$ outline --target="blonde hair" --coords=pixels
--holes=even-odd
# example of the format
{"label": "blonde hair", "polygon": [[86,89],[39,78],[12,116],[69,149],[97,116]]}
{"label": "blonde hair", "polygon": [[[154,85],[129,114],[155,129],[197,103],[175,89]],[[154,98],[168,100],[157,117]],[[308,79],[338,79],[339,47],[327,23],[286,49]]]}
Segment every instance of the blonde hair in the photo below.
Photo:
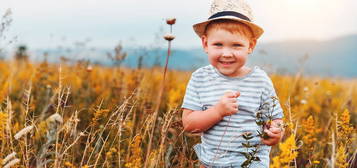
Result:
{"label": "blonde hair", "polygon": [[218,19],[220,20],[215,20],[210,22],[206,27],[204,33],[204,35],[208,36],[207,35],[209,31],[222,29],[227,31],[233,34],[238,33],[245,36],[251,41],[255,38],[253,38],[253,33],[250,27],[245,24],[242,23],[237,21],[226,19]]}

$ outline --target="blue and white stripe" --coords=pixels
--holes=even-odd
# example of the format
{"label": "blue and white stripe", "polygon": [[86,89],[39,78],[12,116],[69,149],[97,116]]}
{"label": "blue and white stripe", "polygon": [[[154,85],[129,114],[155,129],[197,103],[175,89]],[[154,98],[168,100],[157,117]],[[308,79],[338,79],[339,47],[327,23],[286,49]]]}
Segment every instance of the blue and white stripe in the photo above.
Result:
{"label": "blue and white stripe", "polygon": [[[233,115],[224,117],[223,119],[208,130],[203,133],[201,137],[201,144],[197,144],[194,148],[198,157],[203,164],[215,167],[239,167],[245,161],[245,157],[238,152],[246,152],[246,149],[241,144],[246,141],[240,136],[245,132],[252,132],[254,136],[260,129],[255,122],[256,120],[256,113],[261,106],[266,102],[272,103],[271,96],[276,96],[272,81],[264,71],[258,67],[254,67],[250,73],[243,77],[237,77],[233,78],[227,77],[218,72],[212,65],[208,65],[197,70],[193,73],[186,89],[186,93],[183,101],[182,108],[193,110],[205,110],[218,102],[225,92],[230,91],[240,91],[241,95],[237,98],[239,107],[239,112]],[[269,157],[270,147],[262,144],[257,155],[262,161],[254,163],[251,167],[258,167],[260,168],[269,167]],[[283,112],[279,103],[277,101],[273,111],[270,112],[274,119],[283,117]],[[256,136],[250,140],[251,144],[261,143],[260,138]]]}

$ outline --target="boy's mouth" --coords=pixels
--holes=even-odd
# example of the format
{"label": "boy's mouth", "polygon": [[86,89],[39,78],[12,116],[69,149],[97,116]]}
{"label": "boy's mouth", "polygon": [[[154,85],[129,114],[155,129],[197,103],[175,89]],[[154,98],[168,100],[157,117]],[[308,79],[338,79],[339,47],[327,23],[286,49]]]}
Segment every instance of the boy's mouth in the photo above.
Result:
{"label": "boy's mouth", "polygon": [[220,61],[218,62],[224,65],[229,65],[234,63],[236,61]]}

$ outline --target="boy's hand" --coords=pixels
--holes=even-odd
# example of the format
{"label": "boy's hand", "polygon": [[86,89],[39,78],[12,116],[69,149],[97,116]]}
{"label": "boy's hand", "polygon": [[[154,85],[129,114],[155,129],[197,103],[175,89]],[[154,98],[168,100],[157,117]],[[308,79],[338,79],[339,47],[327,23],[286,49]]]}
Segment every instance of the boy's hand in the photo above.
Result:
{"label": "boy's hand", "polygon": [[239,90],[238,92],[227,92],[222,96],[220,100],[215,106],[216,110],[222,117],[234,114],[238,112],[238,106],[237,99],[240,95],[240,94]]}
{"label": "boy's hand", "polygon": [[277,144],[282,138],[284,134],[284,131],[282,121],[281,119],[275,119],[277,120],[273,120],[271,125],[270,125],[269,129],[265,128],[264,131],[270,137],[267,139],[261,139],[263,143],[269,146],[272,146]]}

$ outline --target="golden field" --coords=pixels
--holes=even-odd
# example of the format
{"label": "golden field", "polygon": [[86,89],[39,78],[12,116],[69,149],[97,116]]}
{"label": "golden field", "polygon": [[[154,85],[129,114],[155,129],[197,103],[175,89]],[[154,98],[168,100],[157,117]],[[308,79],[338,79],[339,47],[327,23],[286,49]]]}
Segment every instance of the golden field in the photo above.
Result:
{"label": "golden field", "polygon": [[[198,167],[198,161],[193,151],[192,146],[199,141],[199,135],[184,132],[182,127],[180,106],[191,72],[169,70],[162,97],[158,99],[163,78],[163,68],[136,69],[90,66],[84,62],[79,62],[72,66],[64,61],[60,64],[38,63],[31,63],[24,61],[0,61],[0,164],[5,167],[58,167],[79,168],[102,167],[131,167],[135,168],[148,167]],[[286,131],[282,142],[274,147],[271,153],[271,167],[275,168],[292,167],[330,167],[343,168],[352,167],[355,162],[357,143],[356,139],[357,113],[357,80],[351,79],[333,79],[314,77],[305,77],[300,74],[292,76],[283,76],[275,74],[270,74],[285,114]],[[159,103],[160,107],[156,108]]]}

